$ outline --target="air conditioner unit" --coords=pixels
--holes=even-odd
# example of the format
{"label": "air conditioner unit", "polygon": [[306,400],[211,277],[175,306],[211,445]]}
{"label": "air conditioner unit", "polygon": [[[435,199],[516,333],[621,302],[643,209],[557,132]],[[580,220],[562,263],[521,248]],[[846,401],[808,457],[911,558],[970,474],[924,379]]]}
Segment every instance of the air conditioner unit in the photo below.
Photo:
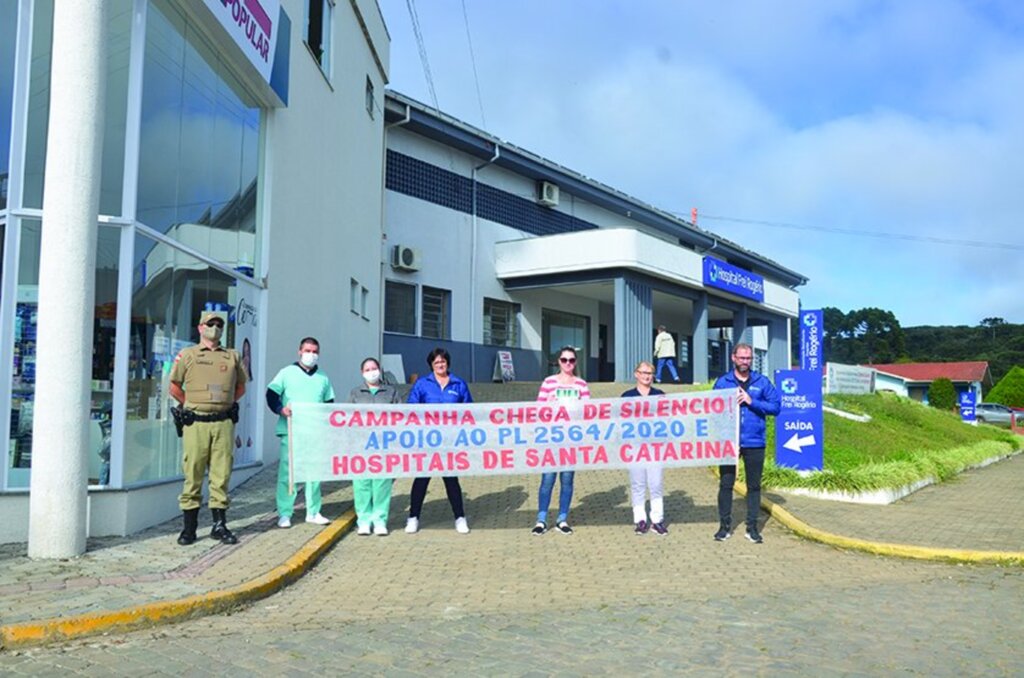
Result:
{"label": "air conditioner unit", "polygon": [[540,181],[537,185],[537,202],[542,205],[553,207],[559,205],[559,187],[555,184],[545,181]]}
{"label": "air conditioner unit", "polygon": [[413,248],[401,245],[395,245],[392,250],[391,267],[397,270],[408,271],[418,271],[421,267],[421,252]]}

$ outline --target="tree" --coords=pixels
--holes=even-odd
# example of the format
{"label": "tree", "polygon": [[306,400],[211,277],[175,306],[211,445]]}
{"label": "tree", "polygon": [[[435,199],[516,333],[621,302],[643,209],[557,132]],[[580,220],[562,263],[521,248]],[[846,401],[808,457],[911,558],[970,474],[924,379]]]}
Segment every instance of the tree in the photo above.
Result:
{"label": "tree", "polygon": [[899,321],[891,311],[871,307],[845,313],[833,307],[825,307],[824,312],[825,331],[824,338],[825,354],[827,359],[836,362],[856,364],[863,363],[892,363],[906,356],[904,333]]}
{"label": "tree", "polygon": [[981,326],[990,328],[992,333],[992,339],[995,340],[995,333],[996,327],[1006,324],[1004,319],[1000,317],[987,317],[982,319],[980,323]]}
{"label": "tree", "polygon": [[1024,407],[1024,367],[1014,366],[987,394],[985,398],[987,402],[1000,403],[1009,407]]}
{"label": "tree", "polygon": [[951,380],[944,377],[933,380],[928,389],[928,402],[930,406],[942,410],[952,410],[957,404],[957,392]]}

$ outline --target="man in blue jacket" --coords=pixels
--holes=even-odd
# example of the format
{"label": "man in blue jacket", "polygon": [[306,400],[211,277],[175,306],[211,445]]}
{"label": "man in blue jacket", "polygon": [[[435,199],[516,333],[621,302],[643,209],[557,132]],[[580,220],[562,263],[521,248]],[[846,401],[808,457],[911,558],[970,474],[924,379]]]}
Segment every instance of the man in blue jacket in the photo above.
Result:
{"label": "man in blue jacket", "polygon": [[[748,344],[740,343],[735,345],[732,355],[734,370],[720,377],[714,384],[715,389],[739,389],[740,417],[740,456],[743,460],[746,477],[747,495],[746,538],[757,544],[764,543],[758,527],[761,481],[765,459],[766,419],[768,415],[777,415],[780,410],[780,398],[769,378],[751,369],[754,349]],[[736,465],[721,465],[718,504],[720,526],[714,537],[716,541],[722,541],[730,537],[731,523],[732,495],[737,471]]]}

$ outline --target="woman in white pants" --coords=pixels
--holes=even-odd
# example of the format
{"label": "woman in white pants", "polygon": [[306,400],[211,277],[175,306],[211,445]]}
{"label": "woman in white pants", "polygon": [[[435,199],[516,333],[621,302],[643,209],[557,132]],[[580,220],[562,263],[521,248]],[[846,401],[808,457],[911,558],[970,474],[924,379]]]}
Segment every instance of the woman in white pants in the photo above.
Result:
{"label": "woman in white pants", "polygon": [[[629,474],[634,526],[634,532],[638,535],[646,534],[650,530],[661,536],[667,535],[668,531],[664,521],[663,494],[663,470],[661,466],[629,468]],[[621,397],[639,397],[664,396],[664,392],[651,386],[654,376],[654,367],[650,362],[642,361],[636,365],[634,375],[637,383],[635,387],[621,394]],[[650,494],[650,516],[646,510],[646,494]]]}

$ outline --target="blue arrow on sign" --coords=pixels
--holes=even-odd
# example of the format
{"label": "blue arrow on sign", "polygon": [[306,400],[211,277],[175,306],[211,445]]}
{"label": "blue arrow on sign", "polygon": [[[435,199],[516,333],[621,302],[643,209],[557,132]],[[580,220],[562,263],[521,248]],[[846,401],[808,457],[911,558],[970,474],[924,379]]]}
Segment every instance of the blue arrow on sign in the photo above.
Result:
{"label": "blue arrow on sign", "polygon": [[805,470],[821,470],[823,466],[823,436],[822,377],[820,369],[813,370],[781,370],[774,373],[780,390],[781,407],[775,423],[776,432],[775,439],[776,444],[775,457],[777,466]]}

